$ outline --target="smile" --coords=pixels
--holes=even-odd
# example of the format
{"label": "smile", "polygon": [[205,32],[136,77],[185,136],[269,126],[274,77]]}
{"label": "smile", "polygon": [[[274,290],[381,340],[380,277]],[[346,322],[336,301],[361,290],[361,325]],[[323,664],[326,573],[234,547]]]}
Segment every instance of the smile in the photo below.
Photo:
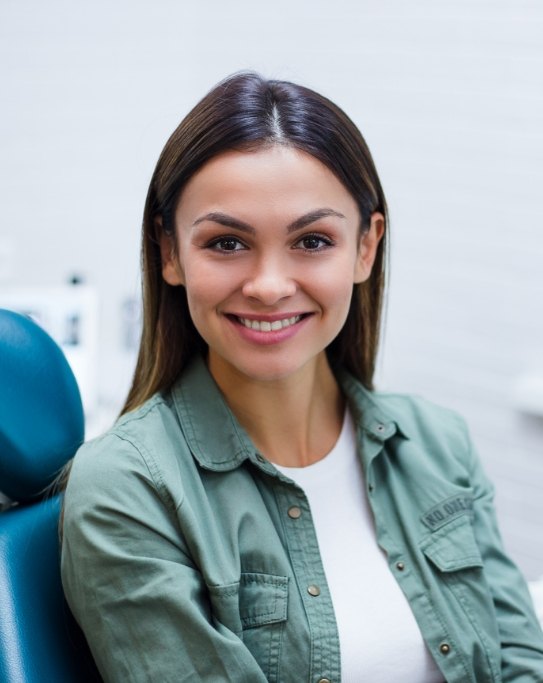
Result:
{"label": "smile", "polygon": [[262,332],[267,332],[276,331],[295,325],[303,317],[300,315],[273,321],[246,319],[248,318],[237,317],[237,320],[248,329],[256,330]]}

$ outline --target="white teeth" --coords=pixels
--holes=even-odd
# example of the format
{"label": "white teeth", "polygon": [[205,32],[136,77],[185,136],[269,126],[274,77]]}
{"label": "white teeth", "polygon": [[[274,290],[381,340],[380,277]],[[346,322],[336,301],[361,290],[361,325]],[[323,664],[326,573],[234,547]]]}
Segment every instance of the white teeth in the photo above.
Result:
{"label": "white teeth", "polygon": [[302,317],[299,315],[271,322],[267,321],[261,321],[242,318],[237,318],[246,328],[265,332],[276,331],[294,324],[298,322]]}

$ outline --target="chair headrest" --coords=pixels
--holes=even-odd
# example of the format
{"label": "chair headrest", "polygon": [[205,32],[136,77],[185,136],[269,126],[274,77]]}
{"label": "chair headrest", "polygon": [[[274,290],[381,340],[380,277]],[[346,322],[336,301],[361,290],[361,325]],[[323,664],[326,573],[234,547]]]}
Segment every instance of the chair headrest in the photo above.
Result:
{"label": "chair headrest", "polygon": [[28,318],[0,308],[0,488],[12,501],[24,501],[38,496],[52,481],[82,442],[84,437],[84,420],[81,399],[77,383],[70,367],[60,348],[44,330]]}

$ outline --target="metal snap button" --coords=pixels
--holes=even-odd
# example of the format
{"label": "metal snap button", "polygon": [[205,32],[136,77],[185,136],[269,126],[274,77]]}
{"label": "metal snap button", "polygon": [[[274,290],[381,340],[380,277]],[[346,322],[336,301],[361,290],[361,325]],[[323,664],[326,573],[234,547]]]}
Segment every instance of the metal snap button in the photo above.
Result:
{"label": "metal snap button", "polygon": [[319,596],[321,592],[319,587],[315,585],[309,585],[307,589],[308,593],[312,596],[315,597]]}
{"label": "metal snap button", "polygon": [[451,649],[449,644],[447,643],[443,643],[439,646],[440,652],[444,655],[450,654],[449,653]]}
{"label": "metal snap button", "polygon": [[297,519],[301,516],[302,512],[300,508],[297,506],[292,506],[288,509],[287,513],[289,517],[293,519]]}
{"label": "metal snap button", "polygon": [[396,563],[396,567],[398,571],[404,571],[405,567],[405,564],[402,562],[400,561]]}

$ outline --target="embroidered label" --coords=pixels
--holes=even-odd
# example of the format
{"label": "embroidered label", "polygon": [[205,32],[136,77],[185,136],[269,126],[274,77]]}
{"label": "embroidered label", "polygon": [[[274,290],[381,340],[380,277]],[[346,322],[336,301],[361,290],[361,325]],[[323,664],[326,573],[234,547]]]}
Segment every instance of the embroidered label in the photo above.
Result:
{"label": "embroidered label", "polygon": [[464,514],[471,513],[473,506],[473,500],[472,496],[461,495],[451,497],[433,507],[422,515],[421,521],[428,527],[433,530],[438,529],[446,523]]}

